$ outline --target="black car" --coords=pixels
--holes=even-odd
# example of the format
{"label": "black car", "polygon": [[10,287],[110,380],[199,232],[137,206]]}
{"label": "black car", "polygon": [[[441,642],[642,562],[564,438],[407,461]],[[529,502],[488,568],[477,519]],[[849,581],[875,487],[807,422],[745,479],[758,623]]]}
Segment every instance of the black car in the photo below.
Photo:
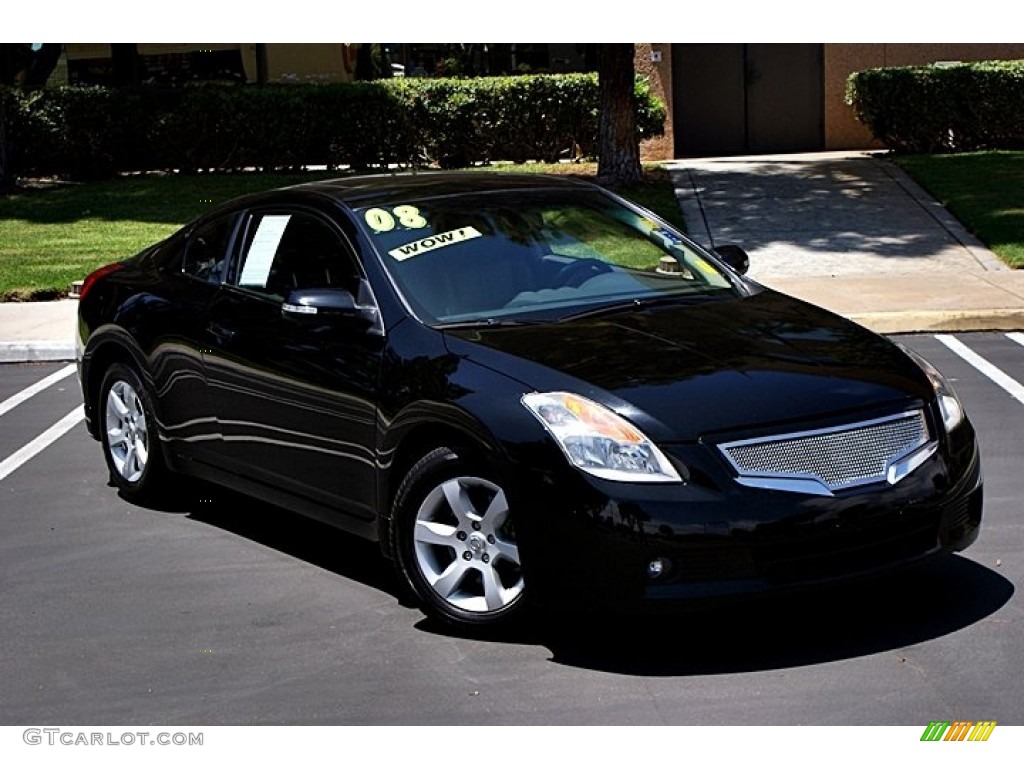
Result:
{"label": "black car", "polygon": [[129,500],[158,495],[174,473],[203,477],[379,542],[429,614],[463,626],[504,622],[530,606],[627,611],[823,583],[884,571],[971,544],[981,524],[982,484],[976,435],[955,394],[939,373],[912,352],[832,314],[745,279],[746,255],[736,247],[707,252],[653,214],[585,181],[526,175],[426,173],[341,179],[271,191],[230,202],[131,259],[99,269],[82,285],[79,315],[79,370],[89,431],[102,445],[112,480]]}

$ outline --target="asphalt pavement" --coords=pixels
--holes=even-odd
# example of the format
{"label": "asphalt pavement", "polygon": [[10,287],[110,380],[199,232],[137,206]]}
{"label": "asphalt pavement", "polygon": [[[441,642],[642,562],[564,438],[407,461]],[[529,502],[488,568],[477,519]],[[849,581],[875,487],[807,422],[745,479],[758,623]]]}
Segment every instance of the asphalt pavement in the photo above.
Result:
{"label": "asphalt pavement", "polygon": [[[1024,583],[1024,531],[1019,518],[1024,455],[1024,333],[898,336],[949,375],[977,431],[985,463],[985,510],[980,539],[964,552],[898,578],[814,594],[649,619],[545,617],[508,634],[471,638],[435,625],[407,602],[392,569],[372,544],[250,498],[189,480],[169,503],[145,506],[127,502],[109,485],[101,448],[81,427],[80,396],[72,365],[53,363],[0,366],[0,533],[0,682],[0,725],[57,726],[105,731],[111,726],[193,731],[209,725],[448,725],[456,735],[472,725],[765,725],[906,726],[908,748],[921,749],[920,733],[931,720],[994,720],[1000,723],[990,744],[947,744],[944,748],[987,752],[1011,744],[1009,726],[1024,725],[1024,609],[1018,594]],[[650,736],[621,735],[628,764]],[[110,751],[58,749],[111,764]],[[77,416],[73,429],[56,439],[55,421]],[[787,762],[805,737],[791,734]],[[51,384],[13,404],[41,380]],[[692,736],[675,734],[690,756]],[[420,761],[436,754],[418,743]]]}
{"label": "asphalt pavement", "polygon": [[[667,163],[690,234],[703,245],[740,244],[751,254],[751,277],[768,286],[827,308],[881,333],[947,332],[1024,329],[1024,270],[1011,270],[895,165],[877,153],[861,152],[819,153],[691,159]],[[0,304],[0,362],[57,361],[74,359],[75,299],[50,302]]]}
{"label": "asphalt pavement", "polygon": [[[260,502],[196,483],[172,508],[149,508],[125,503],[107,483],[100,447],[81,429],[81,401],[72,367],[63,362],[0,366],[0,476],[2,495],[0,654],[5,695],[0,698],[0,723],[136,724],[473,724],[900,725],[921,728],[934,719],[992,718],[1003,726],[1024,723],[1020,589],[1024,584],[1024,530],[1019,523],[1024,405],[1024,333],[936,335],[977,328],[1024,331],[1024,273],[1006,269],[939,206],[883,159],[860,153],[679,160],[669,165],[690,233],[703,244],[741,243],[752,255],[752,278],[851,317],[879,331],[933,331],[900,338],[949,375],[977,428],[985,460],[986,502],[982,535],[970,549],[897,583],[737,611],[720,611],[629,625],[608,621],[527,626],[521,636],[480,640],[442,631],[405,603],[394,576],[373,546]],[[0,305],[0,361],[64,361],[72,359],[76,301]]]}

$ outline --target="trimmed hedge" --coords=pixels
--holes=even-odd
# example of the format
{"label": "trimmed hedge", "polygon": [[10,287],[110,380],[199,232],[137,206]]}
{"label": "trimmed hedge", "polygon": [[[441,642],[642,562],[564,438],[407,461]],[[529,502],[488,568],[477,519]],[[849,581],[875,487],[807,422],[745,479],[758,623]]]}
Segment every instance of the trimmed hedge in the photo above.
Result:
{"label": "trimmed hedge", "polygon": [[[79,178],[95,178],[126,171],[173,169],[185,171],[246,168],[285,169],[306,165],[351,166],[358,169],[395,164],[405,166],[435,163],[451,169],[491,160],[553,160],[568,153],[584,157],[595,155],[598,126],[598,91],[596,74],[575,74],[464,79],[400,79],[342,84],[245,86],[202,85],[177,89],[76,87],[2,94],[7,105],[10,164],[16,175],[67,174]],[[636,81],[638,139],[662,134],[666,111],[641,78]]]}
{"label": "trimmed hedge", "polygon": [[846,102],[854,107],[857,119],[868,126],[875,138],[893,150],[912,153],[964,152],[985,149],[1017,149],[1024,146],[1024,61],[988,61],[944,66],[881,68],[852,73],[846,82]]}

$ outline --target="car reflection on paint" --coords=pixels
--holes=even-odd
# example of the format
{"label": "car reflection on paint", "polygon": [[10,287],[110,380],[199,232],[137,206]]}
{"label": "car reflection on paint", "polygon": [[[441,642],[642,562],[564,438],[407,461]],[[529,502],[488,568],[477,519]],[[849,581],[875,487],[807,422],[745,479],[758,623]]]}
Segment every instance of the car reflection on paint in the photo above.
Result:
{"label": "car reflection on paint", "polygon": [[112,480],[130,500],[158,495],[176,473],[207,478],[376,541],[429,615],[464,627],[509,622],[530,608],[625,610],[824,583],[882,571],[968,546],[979,532],[982,502],[980,462],[973,428],[948,383],[925,360],[850,322],[744,278],[748,258],[737,246],[706,252],[656,216],[592,185],[564,178],[490,174],[423,174],[340,179],[272,191],[231,202],[136,256],[92,273],[82,287],[79,320],[80,373],[89,430],[100,441]]}

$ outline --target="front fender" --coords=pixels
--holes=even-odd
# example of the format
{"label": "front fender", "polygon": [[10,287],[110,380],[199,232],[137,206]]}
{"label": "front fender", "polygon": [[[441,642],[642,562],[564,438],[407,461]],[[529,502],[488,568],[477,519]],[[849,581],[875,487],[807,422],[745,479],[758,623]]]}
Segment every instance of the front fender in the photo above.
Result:
{"label": "front fender", "polygon": [[[383,398],[378,418],[377,487],[379,534],[385,553],[390,553],[390,534],[394,497],[408,470],[425,454],[437,447],[449,447],[480,463],[499,480],[510,488],[519,485],[520,468],[516,457],[525,447],[547,439],[546,433],[520,402],[525,391],[521,383],[471,361],[451,355],[441,355],[429,376],[420,371],[414,388],[409,387],[409,380],[394,369],[383,372],[389,381],[398,382],[390,397]],[[396,403],[398,393],[404,395],[400,403]]]}

